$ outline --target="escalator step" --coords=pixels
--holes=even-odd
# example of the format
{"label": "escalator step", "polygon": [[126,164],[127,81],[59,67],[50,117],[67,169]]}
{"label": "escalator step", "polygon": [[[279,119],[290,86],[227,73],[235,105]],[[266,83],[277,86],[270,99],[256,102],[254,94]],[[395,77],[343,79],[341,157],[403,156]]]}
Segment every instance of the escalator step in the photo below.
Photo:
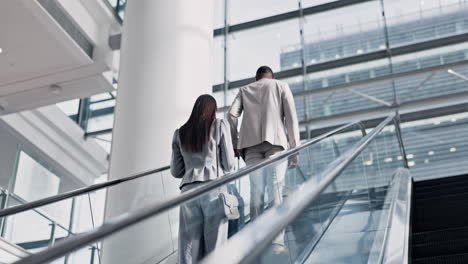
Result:
{"label": "escalator step", "polygon": [[442,213],[449,212],[464,214],[468,211],[468,200],[461,200],[457,201],[456,200],[452,201],[445,201],[445,202],[430,204],[432,203],[414,203],[414,213],[420,214],[424,213],[431,214],[435,214],[439,213],[441,215]]}
{"label": "escalator step", "polygon": [[413,245],[412,250],[412,254],[414,258],[423,258],[436,256],[445,255],[461,254],[468,253],[468,239],[458,239],[460,240],[435,241],[428,243],[416,245]]}
{"label": "escalator step", "polygon": [[[434,196],[430,197],[414,197],[414,203],[417,209],[420,206],[430,206],[434,207],[439,206],[444,207],[448,204],[452,204],[458,202],[467,202],[468,200],[468,193],[453,193],[451,194]],[[468,207],[468,205],[465,206]]]}
{"label": "escalator step", "polygon": [[413,233],[412,240],[412,244],[414,245],[430,243],[434,241],[438,241],[442,242],[450,240],[464,239],[468,239],[468,226],[463,228],[446,229],[442,230],[425,232],[415,233]]}
{"label": "escalator step", "polygon": [[415,222],[424,221],[433,219],[439,221],[443,221],[448,218],[453,217],[458,217],[467,218],[467,214],[468,210],[466,203],[465,205],[455,206],[449,206],[445,208],[441,207],[439,208],[435,207],[426,207],[425,210],[414,210],[413,217]]}
{"label": "escalator step", "polygon": [[450,206],[442,207],[429,207],[431,206],[421,207],[415,206],[413,213],[412,226],[413,224],[413,232],[423,232],[427,231],[444,229],[455,228],[461,228],[467,226],[468,220],[468,212],[467,203],[457,205],[452,203]]}
{"label": "escalator step", "polygon": [[439,230],[455,228],[461,228],[465,227],[467,222],[468,222],[468,217],[466,216],[462,218],[460,217],[453,217],[450,219],[431,219],[423,221],[420,221],[413,223],[413,232],[423,232]]}
{"label": "escalator step", "polygon": [[422,263],[433,264],[455,264],[468,263],[468,176],[457,176],[414,183],[414,195],[412,223],[412,263],[418,264]]}
{"label": "escalator step", "polygon": [[460,217],[466,219],[468,216],[467,214],[468,210],[468,202],[462,205],[448,205],[445,207],[434,207],[426,206],[418,209],[414,209],[413,216],[415,223],[421,221],[430,220],[430,218],[434,218],[434,220],[441,221],[450,220],[449,217]]}
{"label": "escalator step", "polygon": [[464,264],[468,263],[468,254],[457,254],[455,255],[448,255],[433,257],[414,259],[412,263],[413,264]]}
{"label": "escalator step", "polygon": [[439,186],[446,183],[459,182],[465,182],[468,177],[467,175],[462,175],[458,176],[448,177],[438,179],[430,180],[425,181],[415,182],[415,188],[420,189],[418,188],[429,186]]}
{"label": "escalator step", "polygon": [[428,190],[426,191],[415,191],[414,194],[414,198],[417,199],[424,199],[442,196],[458,194],[468,193],[468,184],[462,184],[464,185],[459,185],[441,188]]}
{"label": "escalator step", "polygon": [[464,180],[442,182],[437,184],[427,185],[420,186],[415,183],[415,191],[419,193],[429,192],[427,191],[442,189],[451,188],[459,186],[467,186],[468,184],[468,176],[464,176],[463,179]]}
{"label": "escalator step", "polygon": [[435,210],[447,208],[454,208],[458,206],[461,206],[460,210],[461,209],[468,209],[468,200],[463,199],[455,197],[454,198],[445,200],[446,201],[434,201],[432,204],[430,201],[414,202],[415,211],[416,210],[422,211],[422,209],[427,210],[427,209],[432,210],[430,209]]}

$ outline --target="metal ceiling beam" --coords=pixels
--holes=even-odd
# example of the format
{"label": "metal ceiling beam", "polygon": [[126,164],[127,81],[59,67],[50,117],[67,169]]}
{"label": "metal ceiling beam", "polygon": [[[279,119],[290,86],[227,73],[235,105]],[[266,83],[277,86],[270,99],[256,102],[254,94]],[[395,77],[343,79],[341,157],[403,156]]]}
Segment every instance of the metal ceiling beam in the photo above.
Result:
{"label": "metal ceiling beam", "polygon": [[[306,73],[311,73],[323,71],[341,67],[353,65],[377,60],[387,58],[388,55],[386,50],[382,50],[340,59],[316,64],[308,65],[306,69]],[[400,47],[392,48],[391,50],[392,56],[404,55],[436,48],[457,44],[463,43],[468,41],[468,34],[463,34],[454,36],[433,40],[418,43]],[[291,69],[282,71],[275,73],[275,77],[278,79],[282,79],[291,77],[302,76],[303,72],[301,67]],[[229,89],[231,89],[244,86],[254,81],[255,77],[251,77],[243,79],[229,82]],[[221,91],[225,84],[218,84],[213,86],[213,91]],[[376,80],[383,80],[388,79],[387,75],[382,77],[374,78]],[[424,69],[411,71],[411,73],[420,71],[424,71]],[[404,73],[396,73],[395,76],[406,74]],[[429,67],[434,68],[441,66]],[[453,64],[445,64],[449,66]]]}
{"label": "metal ceiling beam", "polygon": [[371,96],[365,93],[360,92],[356,90],[349,88],[348,91],[362,97],[372,101],[389,107],[393,105],[392,104],[384,100],[382,100],[373,96]]}
{"label": "metal ceiling beam", "polygon": [[[432,117],[442,116],[460,113],[462,112],[466,112],[466,109],[468,109],[468,104],[461,104],[459,105],[455,105],[447,107],[431,109],[432,110],[426,110],[408,113],[401,115],[400,118],[402,123],[420,120]],[[323,133],[340,126],[338,125],[334,126],[317,128],[311,131],[310,137],[314,137]],[[366,128],[370,128],[374,127],[380,123],[383,117],[377,118],[367,120],[362,122]]]}
{"label": "metal ceiling beam", "polygon": [[[407,114],[418,113],[418,119],[430,118],[436,116],[444,115],[463,112],[468,112],[468,92],[461,92],[463,93],[458,93],[426,99],[417,100],[403,103],[399,105],[390,107],[384,107],[386,106],[372,108],[324,117],[314,118],[305,121],[301,121],[299,125],[303,126],[308,125],[312,131],[313,130],[337,126],[341,124],[358,120],[370,120],[384,117],[397,110],[403,116]],[[407,121],[404,117],[402,121]]]}
{"label": "metal ceiling beam", "polygon": [[422,87],[430,80],[432,79],[432,77],[436,75],[438,71],[433,71],[435,72],[432,72],[420,83],[411,90],[405,97],[405,98],[404,102],[408,101],[412,98],[414,93]]}
{"label": "metal ceiling beam", "polygon": [[[318,135],[328,130],[332,127],[336,127],[348,122],[358,120],[370,120],[366,122],[371,125],[374,120],[376,124],[380,119],[397,110],[400,112],[402,122],[406,122],[411,121],[439,116],[454,114],[464,112],[468,112],[468,92],[463,92],[439,97],[426,99],[403,103],[399,106],[389,107],[384,106],[364,110],[345,113],[326,117],[314,118],[310,120],[300,122],[301,126],[310,125],[311,136]],[[104,130],[86,133],[85,137],[90,137],[112,133],[112,129],[106,129]],[[219,108],[219,111],[227,111],[228,107]]]}
{"label": "metal ceiling beam", "polygon": [[101,135],[110,134],[111,134],[113,130],[114,129],[111,128],[107,129],[96,131],[89,132],[85,133],[84,137],[86,138],[91,137],[96,137]]}
{"label": "metal ceiling beam", "polygon": [[[299,10],[292,11],[268,17],[229,26],[228,33],[232,33],[253,28],[267,25],[284,21],[301,17],[301,11]],[[304,16],[316,14],[325,12],[340,8],[354,5],[366,2],[375,1],[373,0],[340,0],[301,9]],[[214,37],[224,35],[226,28],[222,27],[214,30]]]}
{"label": "metal ceiling beam", "polygon": [[[390,75],[383,76],[369,79],[352,82],[325,88],[305,91],[299,92],[294,93],[294,97],[297,98],[306,97],[315,95],[321,95],[333,93],[344,91],[351,88],[359,88],[359,87],[373,84],[405,78],[420,74],[436,72],[437,71],[444,71],[451,68],[468,65],[468,60],[464,61],[435,66],[406,72],[397,73]],[[228,107],[221,107],[218,111],[226,111]]]}
{"label": "metal ceiling beam", "polygon": [[[224,35],[226,30],[230,33],[239,31],[267,25],[292,19],[301,17],[301,11],[299,10],[292,11],[268,17],[237,24],[221,28],[215,29],[213,32],[214,37]],[[354,5],[366,2],[375,1],[373,0],[339,0],[327,3],[306,8],[302,9],[303,16],[316,14],[329,11],[336,9]],[[109,36],[109,45],[112,50],[119,50],[121,45],[121,34]],[[117,15],[119,17],[119,21],[122,19]]]}
{"label": "metal ceiling beam", "polygon": [[[408,72],[398,73],[391,75],[376,78],[354,82],[327,88],[312,90],[296,93],[294,95],[295,98],[307,97],[308,96],[326,94],[334,94],[341,91],[345,91],[352,88],[358,88],[361,86],[373,84],[382,82],[387,81],[396,80],[402,78],[410,77],[414,75],[426,73],[433,73],[437,71],[444,71],[448,69],[461,66],[468,65],[468,61],[461,62],[453,63],[448,64],[425,68]],[[110,114],[114,111],[114,107],[103,108],[105,109],[93,110],[93,116],[98,116]],[[225,107],[221,107],[217,110],[221,112],[226,112],[230,106],[226,106]],[[97,132],[97,134],[107,134],[111,131],[105,129],[103,133]],[[88,133],[88,137],[94,134],[94,131],[93,133]],[[327,100],[323,102],[326,103]]]}
{"label": "metal ceiling beam", "polygon": [[468,61],[459,62],[425,68],[406,72],[396,73],[389,75],[373,78],[365,80],[357,81],[325,88],[305,91],[294,93],[294,97],[297,98],[306,96],[327,94],[331,92],[336,92],[346,90],[350,88],[358,88],[362,86],[395,80],[403,78],[409,77],[420,74],[429,73],[439,71],[443,71],[450,68],[468,65]]}
{"label": "metal ceiling beam", "polygon": [[468,77],[455,71],[452,69],[448,69],[447,71],[448,73],[457,77],[467,82],[468,82]]}

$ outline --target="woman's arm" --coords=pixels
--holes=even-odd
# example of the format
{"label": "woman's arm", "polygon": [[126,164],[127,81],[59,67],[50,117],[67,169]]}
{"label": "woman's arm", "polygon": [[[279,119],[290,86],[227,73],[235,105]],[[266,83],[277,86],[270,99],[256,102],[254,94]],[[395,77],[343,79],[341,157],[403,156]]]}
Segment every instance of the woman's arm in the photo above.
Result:
{"label": "woman's arm", "polygon": [[235,160],[234,149],[232,144],[232,140],[230,131],[230,127],[228,123],[224,120],[222,118],[220,121],[220,140],[219,144],[220,156],[220,160],[222,169],[226,172],[230,172],[234,170],[236,162]]}
{"label": "woman's arm", "polygon": [[181,178],[184,176],[185,172],[185,165],[182,154],[181,155],[181,150],[178,138],[178,130],[176,130],[173,137],[172,144],[172,157],[170,166],[171,172],[172,175],[176,178]]}

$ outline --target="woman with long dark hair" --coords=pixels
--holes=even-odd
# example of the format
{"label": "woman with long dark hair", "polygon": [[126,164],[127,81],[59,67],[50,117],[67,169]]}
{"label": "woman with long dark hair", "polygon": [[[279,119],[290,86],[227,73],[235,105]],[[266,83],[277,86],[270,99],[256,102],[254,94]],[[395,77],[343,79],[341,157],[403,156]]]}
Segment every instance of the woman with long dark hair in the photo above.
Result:
{"label": "woman with long dark hair", "polygon": [[[202,95],[196,101],[189,119],[184,125],[175,131],[172,144],[172,151],[171,172],[174,177],[182,179],[180,186],[181,191],[185,192],[198,187],[234,169],[235,159],[229,124],[221,119],[216,119],[217,104],[215,99],[209,95]],[[179,231],[179,264],[185,264],[196,263],[219,245],[227,240],[228,225],[218,195],[224,188],[213,191],[180,206]]]}

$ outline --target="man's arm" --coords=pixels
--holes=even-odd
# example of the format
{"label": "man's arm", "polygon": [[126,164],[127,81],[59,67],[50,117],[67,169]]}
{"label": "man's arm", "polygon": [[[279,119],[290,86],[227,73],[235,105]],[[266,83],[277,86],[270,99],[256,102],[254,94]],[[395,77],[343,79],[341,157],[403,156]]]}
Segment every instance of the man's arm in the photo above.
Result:
{"label": "man's arm", "polygon": [[233,146],[236,150],[238,147],[238,120],[242,113],[243,109],[243,107],[241,95],[241,91],[239,89],[239,92],[235,98],[228,112],[227,118],[230,125]]}
{"label": "man's arm", "polygon": [[294,99],[291,91],[287,83],[286,85],[285,83],[282,96],[283,108],[285,123],[286,128],[288,136],[288,141],[291,149],[299,145],[300,145],[299,126],[296,110]]}

